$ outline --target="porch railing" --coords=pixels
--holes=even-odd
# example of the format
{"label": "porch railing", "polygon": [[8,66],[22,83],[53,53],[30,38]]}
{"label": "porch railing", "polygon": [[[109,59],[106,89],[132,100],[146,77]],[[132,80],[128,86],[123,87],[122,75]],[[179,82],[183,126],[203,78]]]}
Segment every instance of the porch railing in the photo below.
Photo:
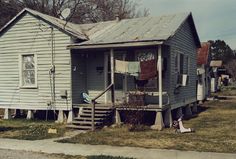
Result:
{"label": "porch railing", "polygon": [[96,100],[98,99],[108,91],[111,90],[111,95],[112,105],[114,108],[114,85],[113,83],[111,84],[102,92],[94,98],[91,100],[92,104],[92,131],[96,130],[95,129],[95,110]]}

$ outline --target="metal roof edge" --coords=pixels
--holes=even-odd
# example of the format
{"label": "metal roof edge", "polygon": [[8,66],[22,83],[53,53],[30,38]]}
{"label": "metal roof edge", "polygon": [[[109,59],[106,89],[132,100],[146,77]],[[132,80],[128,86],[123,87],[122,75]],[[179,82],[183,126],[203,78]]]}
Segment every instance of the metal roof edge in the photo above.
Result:
{"label": "metal roof edge", "polygon": [[131,42],[115,43],[110,43],[110,44],[108,43],[104,44],[88,45],[82,45],[77,43],[68,45],[67,48],[68,49],[97,49],[101,48],[99,49],[110,48],[119,48],[136,47],[142,47],[149,46],[162,45],[163,43],[163,41],[139,41],[135,42]]}
{"label": "metal roof edge", "polygon": [[[59,26],[56,24],[50,21],[39,15],[34,14],[33,12],[37,12],[41,14],[44,14],[39,12],[28,8],[23,8],[25,9],[22,9],[19,13],[3,26],[0,30],[0,37],[2,33],[5,30],[15,21],[26,12],[27,12],[33,16],[37,18],[39,18],[43,20],[47,23],[48,23],[63,32],[70,35],[71,36],[78,38],[82,40],[88,40],[88,38],[83,32],[82,30],[83,35],[78,35],[75,33],[71,31],[66,29],[66,28],[64,29]],[[55,18],[57,17],[53,17],[51,18]],[[48,16],[50,15],[45,15]],[[82,36],[84,37],[81,37]]]}

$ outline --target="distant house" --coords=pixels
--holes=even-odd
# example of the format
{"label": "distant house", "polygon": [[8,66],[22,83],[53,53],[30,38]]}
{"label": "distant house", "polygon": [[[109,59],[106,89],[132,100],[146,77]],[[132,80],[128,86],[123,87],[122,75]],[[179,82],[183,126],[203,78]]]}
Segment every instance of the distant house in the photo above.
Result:
{"label": "distant house", "polygon": [[198,80],[197,91],[197,99],[198,101],[202,101],[206,99],[209,95],[210,97],[211,87],[211,73],[210,64],[211,60],[210,49],[210,43],[209,43],[206,42],[201,44],[201,48],[198,49],[197,58],[197,73],[198,77],[197,82]]}
{"label": "distant house", "polygon": [[220,69],[223,65],[223,61],[221,60],[213,60],[210,62],[210,66],[212,70],[211,81],[211,92],[216,92],[220,89],[221,81],[219,74],[219,67]]}
{"label": "distant house", "polygon": [[[133,98],[140,100],[139,104],[143,111],[154,112],[154,118],[153,122],[154,128],[161,128],[165,125],[170,127],[172,119],[172,112],[176,112],[180,117],[183,107],[184,113],[191,113],[190,106],[196,102],[196,70],[197,50],[200,46],[200,42],[198,36],[191,13],[187,13],[168,15],[157,17],[146,17],[142,18],[118,20],[91,24],[84,24],[80,25],[68,23],[64,21],[26,8],[1,29],[0,36],[0,108],[5,108],[5,118],[9,118],[9,110],[14,109],[23,109],[28,110],[28,118],[31,118],[34,112],[40,110],[53,110],[59,113],[58,118],[61,120],[66,112],[69,123],[76,118],[77,127],[83,129],[91,128],[91,124],[99,125],[103,119],[104,114],[110,110],[115,109],[115,116],[116,122],[120,122],[120,111],[129,109],[121,103],[130,103]],[[95,103],[95,111],[92,108],[89,102]],[[91,116],[91,111],[96,114]]]}

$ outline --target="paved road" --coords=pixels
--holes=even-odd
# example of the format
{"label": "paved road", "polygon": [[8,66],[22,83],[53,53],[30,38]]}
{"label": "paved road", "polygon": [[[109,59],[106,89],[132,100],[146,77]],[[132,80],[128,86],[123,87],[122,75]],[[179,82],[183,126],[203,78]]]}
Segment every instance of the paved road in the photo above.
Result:
{"label": "paved road", "polygon": [[231,154],[204,152],[184,151],[172,150],[150,149],[141,148],[135,147],[121,147],[117,146],[99,145],[93,145],[75,144],[61,143],[53,142],[53,139],[47,140],[30,141],[22,140],[8,139],[4,139],[0,138],[0,149],[22,150],[27,151],[42,152],[50,154],[56,153],[56,154],[79,155],[83,156],[96,155],[102,155],[100,154],[106,155],[117,156],[132,157],[140,159],[236,159],[236,154]]}
{"label": "paved road", "polygon": [[21,151],[17,150],[8,150],[0,149],[0,159],[60,159],[57,157],[53,156],[49,154],[38,153],[34,152]]}

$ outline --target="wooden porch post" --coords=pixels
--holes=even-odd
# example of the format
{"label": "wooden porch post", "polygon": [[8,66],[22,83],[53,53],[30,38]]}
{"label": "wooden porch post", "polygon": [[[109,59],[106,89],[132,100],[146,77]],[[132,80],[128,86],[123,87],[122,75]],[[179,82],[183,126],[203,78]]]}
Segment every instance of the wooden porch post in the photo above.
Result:
{"label": "wooden porch post", "polygon": [[159,88],[158,86],[159,90],[159,106],[161,109],[163,104],[162,93],[162,49],[160,44],[158,47],[158,79],[159,85],[158,83]]}
{"label": "wooden porch post", "polygon": [[[108,55],[106,52],[104,55],[104,84],[105,88],[104,88],[105,90],[108,86],[109,85],[108,80]],[[105,103],[109,102],[108,101],[108,92],[106,92],[105,95]]]}
{"label": "wooden porch post", "polygon": [[[123,86],[123,95],[125,98],[125,96],[127,92],[127,74],[124,75]],[[124,62],[126,59],[126,54],[125,55],[124,53],[122,58]]]}
{"label": "wooden porch post", "polygon": [[110,51],[110,60],[111,74],[111,84],[113,84],[113,86],[111,90],[111,94],[112,106],[114,106],[115,100],[115,91],[114,76],[114,51],[112,48]]}

